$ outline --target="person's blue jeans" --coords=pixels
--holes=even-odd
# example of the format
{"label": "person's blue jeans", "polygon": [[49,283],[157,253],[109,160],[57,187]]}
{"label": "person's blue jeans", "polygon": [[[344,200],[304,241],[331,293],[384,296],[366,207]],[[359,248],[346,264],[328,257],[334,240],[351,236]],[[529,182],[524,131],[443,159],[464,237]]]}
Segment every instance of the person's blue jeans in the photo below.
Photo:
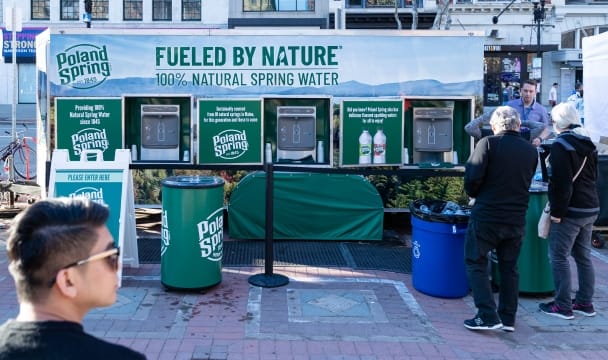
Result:
{"label": "person's blue jeans", "polygon": [[[469,284],[473,293],[474,303],[478,310],[478,314],[484,321],[493,322],[501,320],[505,325],[514,326],[518,303],[519,283],[519,274],[517,268],[517,262],[525,231],[525,227],[497,223],[483,222],[470,219],[468,225],[465,240],[465,262]],[[500,278],[499,304],[497,309],[489,279],[487,254],[491,249],[496,249]]]}
{"label": "person's blue jeans", "polygon": [[551,223],[549,238],[549,253],[555,288],[555,301],[561,309],[572,310],[572,288],[569,258],[571,254],[576,263],[578,278],[578,290],[576,294],[577,303],[586,304],[591,303],[594,294],[595,278],[594,270],[591,258],[591,242],[593,225],[598,215],[588,217],[582,218],[562,218],[561,223]]}

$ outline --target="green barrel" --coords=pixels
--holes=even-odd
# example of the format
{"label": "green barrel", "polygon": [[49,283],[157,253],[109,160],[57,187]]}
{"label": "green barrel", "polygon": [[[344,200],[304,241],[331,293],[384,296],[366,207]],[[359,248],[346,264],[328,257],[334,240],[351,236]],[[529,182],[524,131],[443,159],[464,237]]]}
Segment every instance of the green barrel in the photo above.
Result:
{"label": "green barrel", "polygon": [[161,246],[161,282],[166,288],[181,289],[199,289],[212,286],[221,282],[221,278],[223,247],[223,203],[224,193],[223,189],[224,181],[220,177],[197,176],[174,176],[162,180],[162,223]]}
{"label": "green barrel", "polygon": [[554,286],[552,272],[548,252],[548,239],[543,239],[538,237],[538,221],[547,201],[547,196],[546,191],[530,191],[530,196],[528,209],[526,215],[526,221],[525,236],[518,261],[518,268],[520,276],[519,285],[519,291],[525,293],[548,293],[554,291]]}
{"label": "green barrel", "polygon": [[[546,191],[531,190],[528,209],[526,215],[525,237],[523,241],[521,251],[518,260],[519,282],[519,291],[522,293],[550,293],[554,291],[554,286],[552,272],[548,252],[548,239],[543,239],[538,237],[538,221],[547,201]],[[500,276],[497,262],[494,254],[492,254],[492,279],[495,284],[500,286]]]}

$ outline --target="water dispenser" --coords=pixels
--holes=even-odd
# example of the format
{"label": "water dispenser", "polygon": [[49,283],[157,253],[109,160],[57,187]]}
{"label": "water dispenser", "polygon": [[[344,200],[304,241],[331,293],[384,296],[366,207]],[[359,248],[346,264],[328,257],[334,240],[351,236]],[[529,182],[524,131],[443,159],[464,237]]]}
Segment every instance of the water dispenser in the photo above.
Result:
{"label": "water dispenser", "polygon": [[413,156],[414,163],[432,163],[453,162],[453,108],[420,107],[413,109],[413,145],[414,149]]}
{"label": "water dispenser", "polygon": [[277,106],[277,162],[292,162],[296,163],[301,162],[314,162],[316,158],[316,107],[312,106]]}
{"label": "water dispenser", "polygon": [[141,146],[140,159],[148,161],[179,161],[180,121],[180,110],[179,105],[141,105]]}

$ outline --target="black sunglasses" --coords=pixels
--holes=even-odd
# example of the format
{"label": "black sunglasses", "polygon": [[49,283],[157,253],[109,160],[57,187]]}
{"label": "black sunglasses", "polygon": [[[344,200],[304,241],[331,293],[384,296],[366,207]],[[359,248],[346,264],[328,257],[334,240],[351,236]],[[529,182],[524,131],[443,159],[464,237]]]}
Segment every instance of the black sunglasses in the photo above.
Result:
{"label": "black sunglasses", "polygon": [[[71,263],[59,269],[62,270],[78,266],[94,261],[104,259],[108,265],[112,270],[116,272],[118,270],[120,254],[120,247],[113,247],[113,248],[106,250],[96,254],[92,255],[85,259]],[[49,287],[52,287],[56,280],[56,276],[49,282]]]}

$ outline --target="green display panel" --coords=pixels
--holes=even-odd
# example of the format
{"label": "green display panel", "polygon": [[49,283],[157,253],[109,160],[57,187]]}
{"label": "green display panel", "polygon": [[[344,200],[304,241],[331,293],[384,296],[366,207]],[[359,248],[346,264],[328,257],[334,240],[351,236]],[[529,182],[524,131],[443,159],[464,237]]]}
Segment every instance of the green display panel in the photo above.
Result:
{"label": "green display panel", "polygon": [[198,140],[199,138],[198,160],[199,164],[261,164],[263,160],[262,145],[262,132],[263,124],[262,119],[261,100],[245,100],[216,99],[212,100],[198,100],[199,115]]}
{"label": "green display panel", "polygon": [[401,164],[403,144],[403,105],[401,100],[350,100],[342,102],[341,117],[341,140],[340,144],[341,166],[378,166],[397,165]]}
{"label": "green display panel", "polygon": [[117,245],[119,241],[119,233],[121,221],[120,216],[122,201],[122,196],[123,178],[124,170],[65,170],[57,169],[54,181],[55,188],[54,195],[56,197],[64,196],[67,197],[85,197],[91,200],[108,206],[110,210],[110,215],[106,223]]}
{"label": "green display panel", "polygon": [[122,140],[123,136],[122,119],[122,104],[120,98],[56,98],[56,148],[68,150],[70,161],[79,160],[81,152],[85,150],[101,150],[105,161],[114,161],[115,150],[123,148]]}

